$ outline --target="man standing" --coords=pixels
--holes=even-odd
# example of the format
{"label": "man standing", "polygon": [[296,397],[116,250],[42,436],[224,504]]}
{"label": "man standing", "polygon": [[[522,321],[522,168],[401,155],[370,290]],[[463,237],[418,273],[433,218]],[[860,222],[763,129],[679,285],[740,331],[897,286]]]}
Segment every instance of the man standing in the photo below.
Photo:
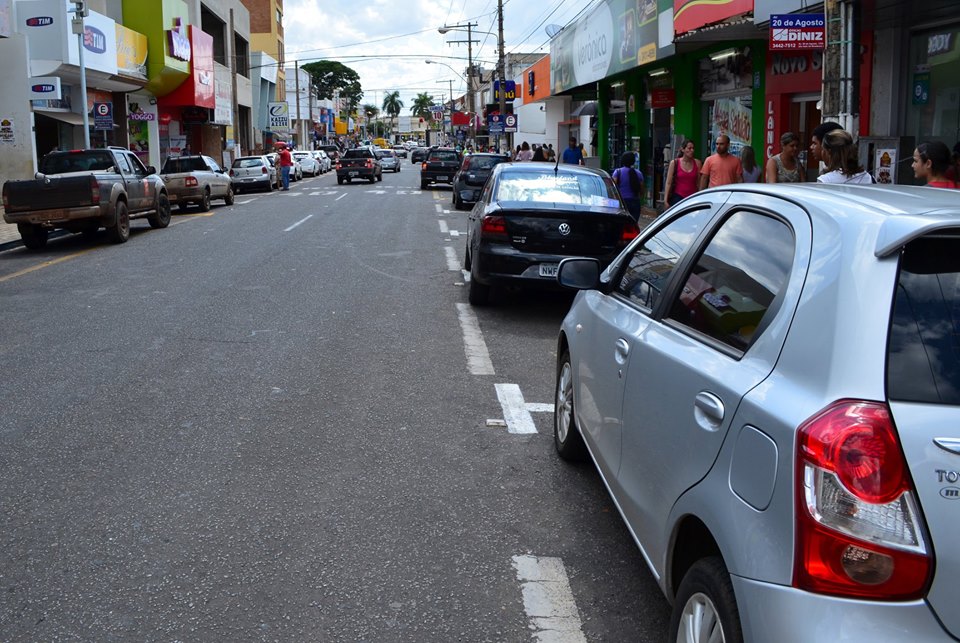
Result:
{"label": "man standing", "polygon": [[280,147],[279,153],[278,153],[282,182],[282,191],[289,191],[290,174],[291,168],[293,165],[292,155],[286,145]]}
{"label": "man standing", "polygon": [[716,153],[708,157],[701,168],[699,184],[700,190],[710,187],[720,186],[742,182],[743,169],[739,158],[729,154],[730,139],[726,134],[720,134],[716,140]]}
{"label": "man standing", "polygon": [[575,137],[571,137],[569,141],[569,146],[564,151],[561,159],[563,163],[570,164],[583,165],[584,163],[582,154],[580,150],[577,146],[577,142]]}

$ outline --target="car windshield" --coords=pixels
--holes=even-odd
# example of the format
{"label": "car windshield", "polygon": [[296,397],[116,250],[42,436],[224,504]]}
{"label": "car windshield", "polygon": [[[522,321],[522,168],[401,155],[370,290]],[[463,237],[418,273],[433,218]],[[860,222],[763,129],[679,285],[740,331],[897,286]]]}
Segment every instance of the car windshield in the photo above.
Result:
{"label": "car windshield", "polygon": [[257,157],[252,157],[250,158],[240,158],[235,160],[232,165],[233,168],[247,168],[254,167],[263,166],[263,162],[261,158]]}
{"label": "car windshield", "polygon": [[887,372],[888,394],[891,399],[936,404],[960,405],[960,286],[960,237],[922,238],[909,244],[903,251],[890,331]]}
{"label": "car windshield", "polygon": [[40,160],[39,171],[44,174],[55,174],[109,169],[113,167],[114,161],[110,153],[106,151],[84,151],[82,152],[72,152],[52,153],[47,155]]}
{"label": "car windshield", "polygon": [[208,169],[202,158],[198,157],[176,157],[172,158],[168,158],[163,167],[162,173],[181,173],[193,171],[204,171]]}
{"label": "car windshield", "polygon": [[569,174],[549,172],[505,172],[500,175],[495,196],[496,201],[533,205],[542,203],[590,206],[612,208],[619,208],[620,204],[611,182],[592,174]]}

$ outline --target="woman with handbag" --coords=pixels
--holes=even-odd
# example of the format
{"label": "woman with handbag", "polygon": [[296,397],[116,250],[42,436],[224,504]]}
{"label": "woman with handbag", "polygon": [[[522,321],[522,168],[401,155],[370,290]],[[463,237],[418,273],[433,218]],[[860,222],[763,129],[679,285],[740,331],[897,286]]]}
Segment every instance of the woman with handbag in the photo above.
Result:
{"label": "woman with handbag", "polygon": [[689,140],[685,140],[681,146],[681,153],[679,157],[671,161],[667,171],[667,177],[664,192],[664,203],[669,207],[674,205],[684,198],[696,192],[698,188],[698,179],[701,167],[699,160],[695,158],[695,144]]}
{"label": "woman with handbag", "polygon": [[644,178],[642,173],[634,168],[636,157],[634,152],[623,152],[621,159],[621,166],[614,170],[612,177],[618,188],[625,206],[635,221],[639,222],[642,211],[642,203],[644,187]]}

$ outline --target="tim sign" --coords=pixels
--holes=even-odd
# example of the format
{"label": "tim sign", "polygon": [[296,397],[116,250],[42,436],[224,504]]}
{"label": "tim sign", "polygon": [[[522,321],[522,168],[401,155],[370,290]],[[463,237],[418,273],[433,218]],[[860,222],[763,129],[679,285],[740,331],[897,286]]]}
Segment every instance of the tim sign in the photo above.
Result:
{"label": "tim sign", "polygon": [[770,16],[769,41],[769,50],[823,50],[825,45],[825,25],[824,14],[776,14]]}

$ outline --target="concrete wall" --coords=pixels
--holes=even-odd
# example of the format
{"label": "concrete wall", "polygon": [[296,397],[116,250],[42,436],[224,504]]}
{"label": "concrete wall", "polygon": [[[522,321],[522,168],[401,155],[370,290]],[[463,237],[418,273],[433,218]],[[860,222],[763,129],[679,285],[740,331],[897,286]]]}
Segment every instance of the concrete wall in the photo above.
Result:
{"label": "concrete wall", "polygon": [[[0,38],[0,58],[3,62],[4,76],[8,79],[0,95],[0,184],[7,180],[26,179],[31,178],[36,171],[36,162],[33,131],[33,116],[31,106],[27,92],[29,72],[28,66],[26,37],[16,32],[10,38]],[[3,120],[9,121],[12,125],[4,127]]]}

